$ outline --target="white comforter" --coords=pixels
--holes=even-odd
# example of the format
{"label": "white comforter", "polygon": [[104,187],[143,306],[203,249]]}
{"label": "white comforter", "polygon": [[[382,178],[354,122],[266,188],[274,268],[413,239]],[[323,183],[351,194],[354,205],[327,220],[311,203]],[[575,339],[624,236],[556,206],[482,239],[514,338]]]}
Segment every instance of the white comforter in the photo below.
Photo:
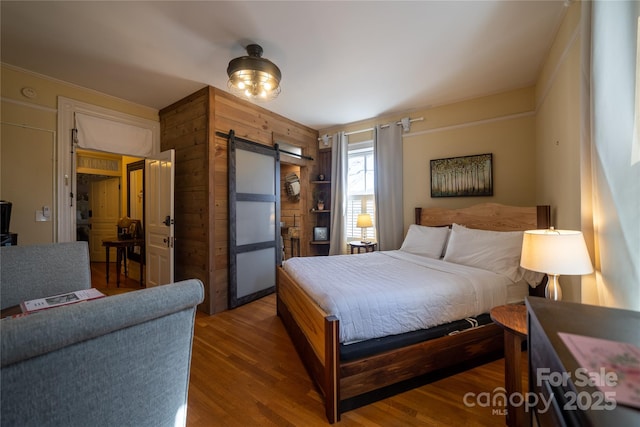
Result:
{"label": "white comforter", "polygon": [[336,315],[340,322],[340,343],[349,343],[427,328],[487,312],[494,306],[505,304],[507,300],[507,285],[514,283],[508,278],[489,271],[419,256],[400,251],[386,251],[363,254],[322,257],[296,257],[285,261],[284,268],[328,314]]}

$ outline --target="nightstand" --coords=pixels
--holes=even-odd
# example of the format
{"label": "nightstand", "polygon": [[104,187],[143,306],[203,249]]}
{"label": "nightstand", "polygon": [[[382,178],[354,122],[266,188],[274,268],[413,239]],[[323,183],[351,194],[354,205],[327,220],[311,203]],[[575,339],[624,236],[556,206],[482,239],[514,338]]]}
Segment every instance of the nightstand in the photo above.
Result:
{"label": "nightstand", "polygon": [[[507,398],[517,393],[523,396],[521,360],[522,344],[527,336],[527,310],[525,304],[509,304],[492,308],[490,312],[491,319],[498,325],[504,329],[505,378],[505,388]],[[507,399],[507,425],[510,426],[518,426],[529,425],[524,409],[523,405],[515,407],[511,404],[512,400]]]}
{"label": "nightstand", "polygon": [[365,242],[367,243],[360,241],[351,241],[353,242],[348,242],[350,249],[351,254],[354,254],[354,250],[358,249],[357,250],[357,254],[358,252],[359,254],[364,247],[365,252],[372,252],[376,250],[377,248],[377,242]]}

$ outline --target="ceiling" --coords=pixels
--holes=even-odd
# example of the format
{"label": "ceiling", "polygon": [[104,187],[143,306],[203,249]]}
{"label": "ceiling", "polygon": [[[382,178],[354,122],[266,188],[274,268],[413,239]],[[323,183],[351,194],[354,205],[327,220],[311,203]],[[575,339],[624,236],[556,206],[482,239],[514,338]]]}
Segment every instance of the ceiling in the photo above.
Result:
{"label": "ceiling", "polygon": [[283,71],[282,92],[278,98],[262,105],[268,109],[317,130],[384,115],[453,102],[534,84],[566,10],[564,0],[522,1],[283,1],[199,1],[144,1],[140,2],[84,1],[14,1],[1,0],[1,61],[6,63],[160,110],[208,84],[227,91],[226,68],[230,59],[247,54],[243,46],[255,42],[263,47],[264,55]]}

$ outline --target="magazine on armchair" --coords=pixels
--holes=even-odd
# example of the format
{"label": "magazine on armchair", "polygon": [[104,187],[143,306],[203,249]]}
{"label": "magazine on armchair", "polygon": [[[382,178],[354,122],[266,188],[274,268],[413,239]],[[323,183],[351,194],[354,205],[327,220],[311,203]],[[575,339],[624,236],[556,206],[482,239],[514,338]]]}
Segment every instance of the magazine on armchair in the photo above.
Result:
{"label": "magazine on armchair", "polygon": [[36,299],[25,301],[20,304],[23,313],[31,313],[42,310],[76,303],[95,299],[105,297],[106,295],[94,288],[82,290]]}

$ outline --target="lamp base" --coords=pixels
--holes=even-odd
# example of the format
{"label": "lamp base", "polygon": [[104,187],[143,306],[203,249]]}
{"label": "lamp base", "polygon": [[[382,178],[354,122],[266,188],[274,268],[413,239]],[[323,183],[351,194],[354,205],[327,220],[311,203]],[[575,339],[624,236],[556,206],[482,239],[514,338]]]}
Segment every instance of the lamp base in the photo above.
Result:
{"label": "lamp base", "polygon": [[562,299],[562,293],[561,288],[559,282],[559,275],[555,274],[547,274],[548,281],[545,290],[545,297],[549,299],[558,301]]}

